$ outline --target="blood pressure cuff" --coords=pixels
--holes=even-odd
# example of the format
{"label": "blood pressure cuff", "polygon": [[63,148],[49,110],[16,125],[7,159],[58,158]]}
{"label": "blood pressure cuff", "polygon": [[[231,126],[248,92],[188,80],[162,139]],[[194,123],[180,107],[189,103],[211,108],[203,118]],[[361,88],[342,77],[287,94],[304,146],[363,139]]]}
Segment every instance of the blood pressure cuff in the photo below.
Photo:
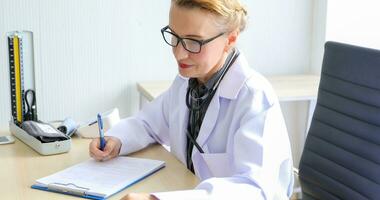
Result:
{"label": "blood pressure cuff", "polygon": [[43,143],[47,143],[52,142],[66,140],[70,138],[52,126],[52,125],[45,123],[33,121],[26,121],[21,124],[21,128],[25,131],[30,135],[36,138],[42,142]]}

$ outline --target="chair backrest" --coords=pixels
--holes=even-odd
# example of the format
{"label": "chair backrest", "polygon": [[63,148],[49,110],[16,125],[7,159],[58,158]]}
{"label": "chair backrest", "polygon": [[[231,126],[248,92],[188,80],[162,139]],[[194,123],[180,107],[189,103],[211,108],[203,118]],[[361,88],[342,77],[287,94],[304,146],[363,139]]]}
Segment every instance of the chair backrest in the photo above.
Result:
{"label": "chair backrest", "polygon": [[333,42],[326,42],[316,108],[314,113],[302,155],[299,168],[299,176],[302,189],[303,199],[338,200],[344,199],[351,200],[373,199],[380,200],[380,51],[366,48]]}

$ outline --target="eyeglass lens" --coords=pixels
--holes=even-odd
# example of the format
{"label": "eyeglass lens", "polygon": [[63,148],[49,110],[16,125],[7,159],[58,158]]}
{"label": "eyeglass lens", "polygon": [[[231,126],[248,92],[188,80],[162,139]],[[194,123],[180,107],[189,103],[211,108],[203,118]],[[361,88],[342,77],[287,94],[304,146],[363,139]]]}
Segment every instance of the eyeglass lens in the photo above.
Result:
{"label": "eyeglass lens", "polygon": [[189,51],[194,53],[198,53],[200,51],[201,47],[201,43],[195,40],[184,38],[182,39],[172,33],[168,31],[164,31],[163,34],[165,41],[171,46],[176,47],[181,41],[181,43],[185,49]]}

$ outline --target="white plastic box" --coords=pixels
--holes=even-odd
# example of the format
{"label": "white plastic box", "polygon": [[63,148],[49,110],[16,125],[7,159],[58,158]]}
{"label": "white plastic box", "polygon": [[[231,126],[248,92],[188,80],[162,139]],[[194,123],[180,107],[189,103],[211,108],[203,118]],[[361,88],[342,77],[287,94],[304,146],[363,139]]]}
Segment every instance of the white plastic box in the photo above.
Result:
{"label": "white plastic box", "polygon": [[69,151],[71,147],[71,139],[61,141],[57,141],[48,143],[43,143],[34,137],[25,132],[25,131],[16,125],[12,122],[10,122],[9,125],[10,128],[10,132],[20,140],[42,155],[48,155],[64,153]]}

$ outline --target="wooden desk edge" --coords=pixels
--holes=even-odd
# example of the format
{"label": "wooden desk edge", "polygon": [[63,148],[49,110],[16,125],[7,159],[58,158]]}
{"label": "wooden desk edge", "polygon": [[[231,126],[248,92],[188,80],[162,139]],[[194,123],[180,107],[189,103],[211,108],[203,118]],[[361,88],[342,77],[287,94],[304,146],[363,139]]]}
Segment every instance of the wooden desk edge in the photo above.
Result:
{"label": "wooden desk edge", "polygon": [[[287,75],[269,76],[265,76],[271,84],[272,84],[273,88],[278,96],[279,101],[283,102],[294,101],[306,101],[315,100],[317,96],[320,76],[311,74],[303,74],[299,75]],[[168,88],[173,81],[168,80],[162,81],[164,80],[158,80],[156,81],[142,81],[137,83],[137,88],[140,93],[140,98],[144,98],[149,101],[151,101]],[[292,82],[297,82],[301,80],[307,80],[307,83],[314,86],[310,88],[312,92],[301,95],[296,95],[282,94],[281,90],[277,89],[279,82],[287,81],[288,78]]]}

